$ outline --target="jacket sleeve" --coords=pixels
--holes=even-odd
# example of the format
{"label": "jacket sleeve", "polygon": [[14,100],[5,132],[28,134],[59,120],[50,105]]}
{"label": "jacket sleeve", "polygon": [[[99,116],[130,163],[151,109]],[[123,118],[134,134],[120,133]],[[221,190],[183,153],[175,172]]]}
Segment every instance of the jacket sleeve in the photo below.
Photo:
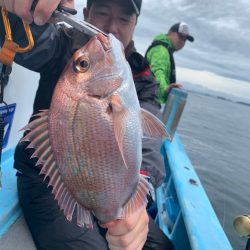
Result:
{"label": "jacket sleeve", "polygon": [[170,83],[170,72],[171,74],[170,56],[168,50],[163,46],[161,44],[150,49],[148,53],[147,54],[147,59],[150,65],[151,70],[160,86],[159,85],[160,91],[160,100],[162,100],[165,104],[165,91],[167,87]]}
{"label": "jacket sleeve", "polygon": [[[24,53],[17,53],[15,56],[14,61],[18,64],[33,71],[42,72],[46,65],[47,69],[49,64],[53,68],[53,63],[59,54],[62,49],[62,43],[59,41],[62,40],[62,32],[59,32],[58,26],[51,24],[47,24],[43,26],[38,26],[34,24],[30,25],[31,30],[34,40],[34,48],[30,52]],[[17,43],[22,47],[25,47],[27,44],[27,40],[26,36],[21,19],[14,15],[10,13],[8,13],[12,30],[13,40]],[[0,46],[2,46],[4,41],[5,35],[5,29],[4,29],[2,16],[0,16]]]}
{"label": "jacket sleeve", "polygon": [[[158,86],[146,60],[138,53],[133,53],[129,60],[130,66],[132,70],[137,93],[140,104],[141,107],[147,110],[160,119],[162,119],[160,110],[160,106],[156,100],[158,96]],[[165,177],[165,171],[164,162],[162,157],[160,153],[160,149],[162,141],[158,139],[149,139],[143,138],[142,143],[142,160],[141,171],[150,177],[150,181],[155,188],[161,185]]]}
{"label": "jacket sleeve", "polygon": [[[158,139],[153,139],[143,138],[142,141],[142,164],[141,169],[142,173],[144,173],[149,176],[150,180],[150,181],[154,187],[155,188],[159,187],[162,183],[165,177],[165,167],[162,155],[161,155],[160,151],[162,143],[162,140]],[[149,111],[154,114],[157,118],[162,119],[162,115],[159,108],[158,108],[150,103],[144,102],[140,102],[141,107]]]}

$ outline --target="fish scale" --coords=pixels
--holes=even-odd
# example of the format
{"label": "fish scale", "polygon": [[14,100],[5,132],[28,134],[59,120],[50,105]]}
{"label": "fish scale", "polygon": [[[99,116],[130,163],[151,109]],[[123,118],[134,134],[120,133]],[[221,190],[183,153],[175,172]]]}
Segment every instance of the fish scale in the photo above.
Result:
{"label": "fish scale", "polygon": [[52,192],[68,220],[71,221],[73,212],[77,209],[77,225],[92,228],[92,215],[93,213],[102,224],[117,219],[126,218],[137,209],[146,205],[150,186],[148,179],[140,174],[140,170],[142,158],[142,136],[159,138],[168,137],[164,124],[150,113],[140,108],[130,68],[124,56],[122,45],[113,35],[105,36],[98,34],[74,54],[61,75],[55,88],[49,110],[44,110],[37,114],[37,118],[25,127],[28,133],[22,140],[31,142],[27,147],[35,148],[33,156],[38,158],[38,164],[41,169],[40,173],[50,178],[49,185],[53,186]]}

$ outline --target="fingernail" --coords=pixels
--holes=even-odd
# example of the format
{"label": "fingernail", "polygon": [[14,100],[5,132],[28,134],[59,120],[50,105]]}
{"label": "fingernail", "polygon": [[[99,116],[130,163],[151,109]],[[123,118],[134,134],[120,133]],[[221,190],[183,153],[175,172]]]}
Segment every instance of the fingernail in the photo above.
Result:
{"label": "fingernail", "polygon": [[31,24],[33,21],[33,19],[26,19],[24,20],[27,24]]}
{"label": "fingernail", "polygon": [[34,17],[34,20],[35,24],[40,25],[40,26],[44,24],[44,21],[42,17],[38,15]]}

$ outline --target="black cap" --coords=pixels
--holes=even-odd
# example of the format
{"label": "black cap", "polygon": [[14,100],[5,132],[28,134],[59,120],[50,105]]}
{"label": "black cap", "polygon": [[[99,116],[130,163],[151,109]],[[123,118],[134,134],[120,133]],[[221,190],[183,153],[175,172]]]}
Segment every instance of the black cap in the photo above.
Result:
{"label": "black cap", "polygon": [[129,0],[131,1],[131,5],[132,4],[136,14],[137,15],[139,16],[142,2],[142,0]]}
{"label": "black cap", "polygon": [[[142,0],[129,0],[132,5],[132,7],[135,12],[137,16],[139,16],[142,3]],[[92,6],[93,1],[94,0],[87,0],[87,8],[90,9],[91,4]],[[125,1],[129,1],[127,0],[122,0]]]}
{"label": "black cap", "polygon": [[183,22],[181,22],[174,24],[169,30],[169,32],[175,32],[185,35],[190,42],[193,42],[194,41],[194,37],[190,35],[189,28],[187,24]]}

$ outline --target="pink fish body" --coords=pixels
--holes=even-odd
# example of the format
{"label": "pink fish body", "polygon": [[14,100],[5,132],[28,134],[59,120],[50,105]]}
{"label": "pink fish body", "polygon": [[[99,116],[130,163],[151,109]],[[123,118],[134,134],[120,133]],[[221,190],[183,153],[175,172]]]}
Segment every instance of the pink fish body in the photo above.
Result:
{"label": "pink fish body", "polygon": [[146,204],[146,196],[150,188],[147,180],[139,174],[142,158],[142,136],[159,137],[167,136],[163,124],[156,118],[148,112],[140,108],[132,75],[130,68],[124,56],[122,45],[113,35],[106,37],[100,34],[94,37],[82,48],[75,53],[67,65],[56,86],[51,103],[50,109],[40,112],[38,117],[24,128],[31,131],[21,140],[30,141],[29,148],[36,148],[32,157],[38,157],[37,165],[41,166],[41,173],[50,178],[49,185],[53,186],[53,193],[67,219],[71,221],[73,213],[77,206],[77,225],[82,226],[92,227],[91,212],[103,223],[116,219],[120,219],[126,217],[137,208]]}

